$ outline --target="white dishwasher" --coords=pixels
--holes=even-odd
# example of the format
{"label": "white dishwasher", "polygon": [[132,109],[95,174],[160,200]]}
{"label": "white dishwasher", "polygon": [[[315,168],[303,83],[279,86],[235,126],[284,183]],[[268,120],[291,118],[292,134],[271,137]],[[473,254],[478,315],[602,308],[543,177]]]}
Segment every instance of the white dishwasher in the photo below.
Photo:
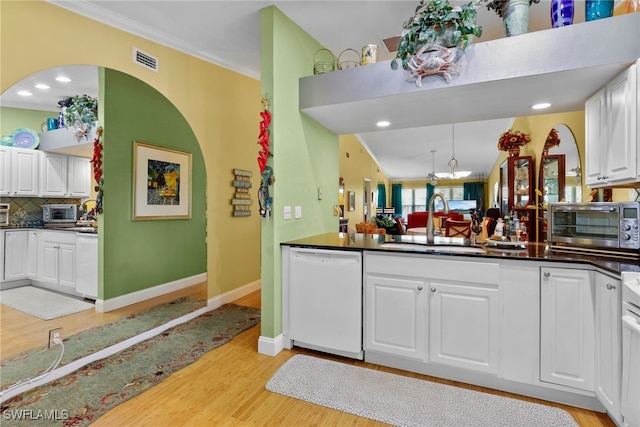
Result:
{"label": "white dishwasher", "polygon": [[640,274],[623,272],[622,307],[622,380],[621,403],[621,411],[624,427],[640,427]]}
{"label": "white dishwasher", "polygon": [[289,338],[293,341],[293,345],[362,360],[363,356],[362,343],[362,256],[361,252],[297,248],[291,248],[289,259]]}

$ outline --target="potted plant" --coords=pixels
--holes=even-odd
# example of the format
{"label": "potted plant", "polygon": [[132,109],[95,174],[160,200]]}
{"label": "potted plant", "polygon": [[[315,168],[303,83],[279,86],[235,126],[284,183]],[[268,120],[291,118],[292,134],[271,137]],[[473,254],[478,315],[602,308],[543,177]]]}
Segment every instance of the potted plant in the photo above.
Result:
{"label": "potted plant", "polygon": [[543,155],[547,155],[550,148],[557,146],[559,146],[560,142],[560,138],[556,129],[552,128],[547,137],[544,144],[543,149]]}
{"label": "potted plant", "polygon": [[66,98],[58,102],[59,107],[64,109],[64,116],[66,127],[72,126],[77,127],[84,125],[85,128],[91,128],[97,120],[98,99],[85,94],[72,97]]}
{"label": "potted plant", "polygon": [[541,0],[482,0],[485,4],[488,10],[494,10],[499,17],[503,19],[505,34],[508,37],[527,33],[528,29],[529,15],[529,6],[535,3],[539,3]]}
{"label": "potted plant", "polygon": [[[500,18],[504,18],[504,11],[507,4],[512,0],[482,0],[486,3],[485,5],[488,10],[493,10]],[[528,0],[529,5],[537,4],[541,0]]]}
{"label": "potted plant", "polygon": [[511,155],[518,155],[521,146],[525,145],[531,141],[530,135],[523,133],[518,130],[509,129],[509,130],[500,135],[497,146],[500,151],[507,151]]}
{"label": "potted plant", "polygon": [[409,69],[407,64],[411,57],[427,44],[437,44],[447,47],[460,47],[464,49],[470,45],[474,36],[480,37],[482,33],[482,27],[477,24],[477,10],[475,5],[471,2],[454,8],[447,0],[420,0],[414,15],[403,24],[403,30],[396,57],[391,63],[392,69],[397,69],[399,61],[404,69]]}

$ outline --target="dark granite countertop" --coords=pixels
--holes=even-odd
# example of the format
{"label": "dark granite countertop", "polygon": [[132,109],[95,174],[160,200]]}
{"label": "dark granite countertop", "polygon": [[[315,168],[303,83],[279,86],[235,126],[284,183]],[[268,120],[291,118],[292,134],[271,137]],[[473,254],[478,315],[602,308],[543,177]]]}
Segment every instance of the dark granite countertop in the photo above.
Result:
{"label": "dark granite countertop", "polygon": [[[357,233],[326,233],[281,243],[284,246],[361,251],[365,250],[387,252],[437,255],[511,259],[589,264],[612,273],[619,274],[624,271],[640,272],[640,259],[624,259],[624,258],[549,250],[544,244],[532,243],[525,244],[523,248],[511,249],[503,249],[491,248],[484,245],[475,245],[484,250],[479,253],[464,253],[448,251],[450,247],[471,247],[471,239],[436,237],[434,246],[425,247],[426,237],[422,236],[365,234]],[[397,244],[384,248],[384,243],[395,243],[408,244],[399,249]]]}
{"label": "dark granite countertop", "polygon": [[28,226],[22,227],[10,226],[6,227],[0,227],[0,231],[32,230],[30,229],[37,230],[62,231],[67,232],[73,232],[92,235],[97,235],[97,228],[95,227],[82,226],[66,227],[55,227],[33,226]]}

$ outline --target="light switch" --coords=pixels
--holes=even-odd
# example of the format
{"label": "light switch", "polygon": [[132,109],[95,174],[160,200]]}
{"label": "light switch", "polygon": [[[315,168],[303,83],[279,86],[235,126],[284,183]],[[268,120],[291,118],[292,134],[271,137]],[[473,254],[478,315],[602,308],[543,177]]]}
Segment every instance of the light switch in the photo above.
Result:
{"label": "light switch", "polygon": [[294,213],[296,219],[298,219],[302,218],[302,207],[300,206],[295,206]]}
{"label": "light switch", "polygon": [[290,220],[291,218],[292,213],[291,210],[291,206],[284,206],[284,220]]}

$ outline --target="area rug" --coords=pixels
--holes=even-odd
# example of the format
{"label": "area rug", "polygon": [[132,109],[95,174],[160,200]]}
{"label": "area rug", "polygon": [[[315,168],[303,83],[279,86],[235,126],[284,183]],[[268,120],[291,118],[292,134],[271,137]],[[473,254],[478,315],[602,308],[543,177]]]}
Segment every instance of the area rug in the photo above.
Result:
{"label": "area rug", "polygon": [[499,427],[578,426],[570,414],[561,409],[456,387],[369,369],[304,355],[296,355],[287,361],[266,384],[266,389],[273,392],[356,415],[399,426],[482,427]]}
{"label": "area rug", "polygon": [[169,329],[159,335],[134,345],[121,352],[89,364],[71,374],[7,400],[0,407],[3,426],[22,426],[26,423],[13,418],[10,414],[40,414],[56,412],[58,420],[50,421],[39,419],[38,425],[86,426],[111,409],[156,385],[173,373],[195,362],[203,355],[229,341],[238,334],[258,324],[260,320],[260,309],[232,304],[226,304],[217,309],[210,311],[182,324]]}
{"label": "area rug", "polygon": [[44,320],[54,319],[94,308],[94,304],[79,299],[66,296],[53,292],[31,286],[25,286],[16,288],[0,291],[0,303],[4,304],[15,309]]}
{"label": "area rug", "polygon": [[[140,312],[128,315],[102,325],[87,329],[77,334],[64,337],[65,352],[59,366],[63,366],[74,361],[121,342],[206,306],[206,300],[189,297],[182,297],[173,301],[161,304]],[[19,353],[0,361],[0,390],[25,378],[32,378],[43,372],[55,359],[58,353],[57,349],[47,350],[46,341],[42,346]]]}

